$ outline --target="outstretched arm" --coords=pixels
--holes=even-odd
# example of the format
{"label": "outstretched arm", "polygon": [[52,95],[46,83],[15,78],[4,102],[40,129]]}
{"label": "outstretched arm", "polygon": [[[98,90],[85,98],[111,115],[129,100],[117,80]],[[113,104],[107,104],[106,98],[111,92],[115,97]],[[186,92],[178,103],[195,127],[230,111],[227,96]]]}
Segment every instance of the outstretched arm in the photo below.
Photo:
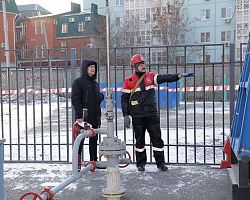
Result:
{"label": "outstretched arm", "polygon": [[155,77],[156,79],[156,83],[159,84],[167,82],[173,82],[177,81],[181,78],[180,73],[176,73],[178,74],[160,74],[156,75],[158,74],[154,75],[157,77]]}
{"label": "outstretched arm", "polygon": [[155,75],[156,83],[159,84],[167,82],[174,82],[179,80],[180,78],[185,77],[193,77],[194,75],[194,73],[192,72],[187,72],[189,73],[185,73],[169,74],[161,74],[157,75],[157,74]]}

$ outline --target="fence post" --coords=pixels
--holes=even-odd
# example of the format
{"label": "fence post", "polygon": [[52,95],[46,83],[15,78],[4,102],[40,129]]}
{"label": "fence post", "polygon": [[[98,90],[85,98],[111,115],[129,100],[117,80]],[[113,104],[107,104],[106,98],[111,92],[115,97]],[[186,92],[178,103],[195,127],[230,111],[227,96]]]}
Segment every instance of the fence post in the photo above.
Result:
{"label": "fence post", "polygon": [[4,144],[5,140],[4,139],[0,139],[0,200],[3,200],[4,198],[4,181],[3,170],[4,154]]}
{"label": "fence post", "polygon": [[229,94],[230,98],[230,127],[233,119],[235,104],[235,44],[231,43],[230,46],[230,69],[229,67],[230,71],[230,90]]}
{"label": "fence post", "polygon": [[[71,59],[70,57],[71,61],[71,90],[72,88],[72,84],[76,77],[76,48],[71,48]],[[75,111],[72,105],[72,125],[75,121]]]}

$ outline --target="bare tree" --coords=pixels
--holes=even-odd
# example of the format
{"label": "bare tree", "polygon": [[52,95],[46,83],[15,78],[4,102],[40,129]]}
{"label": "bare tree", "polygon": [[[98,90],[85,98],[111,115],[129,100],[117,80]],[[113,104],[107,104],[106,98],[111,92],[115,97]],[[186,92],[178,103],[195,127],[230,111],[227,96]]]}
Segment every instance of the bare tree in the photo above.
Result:
{"label": "bare tree", "polygon": [[[159,46],[151,52],[153,56],[149,55],[154,58],[156,62],[167,61],[165,62],[175,61],[176,53],[181,48],[177,47],[172,47],[167,50],[164,48],[160,48],[160,46],[173,45],[185,45],[185,35],[189,30],[189,20],[187,15],[183,14],[183,8],[184,0],[180,1],[175,1],[171,3],[169,0],[157,0],[147,1],[150,3],[146,4],[142,3],[139,0],[135,2],[140,6],[134,6],[131,10],[131,8],[125,9],[125,15],[124,20],[118,30],[114,23],[110,28],[116,30],[115,34],[111,34],[111,43],[113,47],[135,47],[135,52],[142,53],[147,59],[149,52],[146,48],[142,49],[138,48],[143,46],[146,47]],[[166,58],[160,58],[163,56]]]}

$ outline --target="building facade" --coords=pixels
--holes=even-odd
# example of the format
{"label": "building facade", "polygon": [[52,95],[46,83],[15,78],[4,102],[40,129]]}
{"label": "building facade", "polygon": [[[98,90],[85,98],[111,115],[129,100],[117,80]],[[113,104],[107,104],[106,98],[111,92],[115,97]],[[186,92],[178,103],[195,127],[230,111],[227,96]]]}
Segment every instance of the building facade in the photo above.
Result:
{"label": "building facade", "polygon": [[[190,57],[184,61],[189,62],[204,62],[229,61],[229,47],[230,43],[236,43],[237,47],[237,54],[239,54],[239,43],[247,41],[248,34],[246,20],[249,20],[248,14],[249,6],[249,0],[237,0],[237,8],[235,0],[218,0],[214,1],[210,0],[157,0],[153,1],[145,0],[118,0],[114,1],[110,1],[110,7],[111,13],[118,13],[119,18],[111,18],[111,28],[113,28],[113,33],[119,32],[116,25],[121,24],[127,28],[120,28],[119,36],[121,37],[123,31],[128,38],[120,40],[127,43],[120,44],[119,41],[117,46],[142,46],[165,45],[205,45],[205,53],[197,53],[196,57]],[[179,27],[175,30],[176,38],[169,41],[164,40],[164,35],[170,35],[170,33],[156,28],[156,23],[159,23],[159,16],[162,18],[164,11],[170,19],[174,11],[178,7],[180,10],[180,21],[174,20],[185,27],[182,31]],[[105,8],[105,1],[91,0],[83,0],[83,5],[85,9],[89,9],[91,2],[97,3],[100,7]],[[156,62],[160,60],[166,60],[162,55],[162,49],[157,52],[152,53],[151,59]],[[184,62],[183,54],[182,50],[176,50],[176,59],[172,59],[178,62]],[[208,47],[212,44],[223,44],[225,47]],[[238,24],[236,29],[236,18]],[[245,30],[245,35],[241,32]],[[119,40],[114,35],[115,40]],[[167,18],[165,22],[169,22]],[[162,23],[158,25],[162,27]]]}
{"label": "building facade", "polygon": [[[13,65],[13,63],[15,60],[15,56],[14,52],[15,46],[15,21],[17,17],[18,12],[17,7],[15,3],[15,1],[8,1],[6,4],[6,15],[7,19],[8,35],[9,49],[10,61]],[[5,44],[4,29],[1,27],[4,27],[3,13],[2,2],[1,0],[0,7],[0,50],[0,60],[2,64],[0,65],[5,66],[6,61]]]}
{"label": "building facade", "polygon": [[59,46],[64,47],[72,48],[76,45],[73,44],[79,44],[82,48],[103,47],[105,39],[106,32],[105,31],[105,17],[98,14],[98,9],[97,5],[93,4],[92,3],[91,12],[87,13],[76,13],[65,15],[61,15],[57,17],[57,22],[56,37],[57,41],[59,41],[61,45]]}
{"label": "building facade", "polygon": [[229,45],[236,42],[235,36],[236,28],[236,2],[233,0],[218,0],[214,1],[210,0],[185,0],[183,7],[183,15],[188,19],[189,27],[189,31],[185,35],[185,44],[197,44],[202,45],[217,44],[225,44],[224,54],[224,58],[222,58],[222,47],[211,47],[207,46],[205,52],[205,58],[203,54],[197,55],[199,57],[194,59],[197,61],[213,62],[220,61],[229,61]]}
{"label": "building facade", "polygon": [[245,52],[246,54],[247,46],[245,45],[240,45],[243,43],[247,43],[249,38],[250,24],[250,4],[249,0],[237,0],[236,9],[236,22],[237,20],[236,27],[236,55],[238,60],[242,58],[240,57],[244,58]]}
{"label": "building facade", "polygon": [[[117,38],[121,32],[122,32],[124,27],[125,11],[125,1],[127,0],[112,0],[114,1],[109,1],[110,18],[110,22],[111,44],[115,46],[115,41],[112,41],[113,38]],[[102,15],[106,16],[106,1],[94,0],[83,0],[83,11],[88,12],[91,10],[91,4],[93,3],[97,5],[98,5],[98,13],[100,13]]]}
{"label": "building facade", "polygon": [[74,12],[74,8],[71,12],[55,15],[46,15],[31,17],[25,17],[19,20],[20,25],[16,27],[17,36],[17,47],[19,53],[18,55],[19,61],[31,60],[32,57],[39,61],[44,60],[48,60],[48,54],[50,59],[58,59],[62,58],[67,51],[69,55],[71,48],[76,48],[79,56],[82,48],[101,47],[104,45],[105,39],[105,17],[98,14],[96,5],[92,4],[92,8],[90,13]]}
{"label": "building facade", "polygon": [[18,27],[16,25],[16,45],[17,55],[18,61],[29,60],[33,58],[38,60],[47,59],[47,55],[48,53],[46,49],[50,49],[55,48],[56,44],[56,16],[49,16],[43,15],[45,16],[28,17],[20,18]]}

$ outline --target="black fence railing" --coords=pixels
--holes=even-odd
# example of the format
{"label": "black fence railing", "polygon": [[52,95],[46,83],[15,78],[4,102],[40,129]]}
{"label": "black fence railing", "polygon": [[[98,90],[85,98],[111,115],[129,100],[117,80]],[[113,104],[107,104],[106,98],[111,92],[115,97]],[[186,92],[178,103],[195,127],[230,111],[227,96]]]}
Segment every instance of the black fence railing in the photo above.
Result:
{"label": "black fence railing", "polygon": [[[170,163],[184,163],[219,164],[223,157],[222,149],[226,137],[230,132],[230,114],[233,108],[234,100],[229,94],[234,94],[237,89],[237,83],[240,76],[241,63],[236,63],[232,57],[234,48],[228,48],[224,45],[211,45],[199,46],[192,45],[188,46],[144,47],[117,48],[111,50],[111,84],[113,88],[114,110],[115,115],[114,124],[115,135],[126,142],[128,151],[132,154],[133,161],[135,161],[134,148],[135,143],[133,129],[124,129],[123,118],[120,106],[120,98],[123,81],[126,76],[134,71],[128,64],[132,54],[139,53],[145,56],[148,70],[158,73],[195,72],[195,77],[183,80],[173,84],[164,84],[156,86],[156,97],[161,121],[162,135],[165,145],[165,153],[166,161]],[[0,63],[1,77],[0,75],[1,97],[0,111],[1,115],[0,124],[0,137],[5,138],[5,162],[71,162],[72,148],[72,136],[71,132],[72,122],[72,110],[70,97],[72,80],[80,75],[80,64],[83,59],[94,59],[98,64],[98,80],[102,91],[105,95],[107,84],[106,49],[82,49],[80,53],[73,50],[69,51],[65,49],[49,49],[42,53],[33,51],[25,52],[13,52],[17,61],[8,68],[4,63]],[[148,152],[148,163],[154,162],[150,141],[147,134],[146,139],[146,148]],[[102,127],[106,127],[105,112],[105,103],[102,103]],[[88,139],[84,147],[84,159],[88,161]],[[98,137],[101,143],[102,137]]]}

